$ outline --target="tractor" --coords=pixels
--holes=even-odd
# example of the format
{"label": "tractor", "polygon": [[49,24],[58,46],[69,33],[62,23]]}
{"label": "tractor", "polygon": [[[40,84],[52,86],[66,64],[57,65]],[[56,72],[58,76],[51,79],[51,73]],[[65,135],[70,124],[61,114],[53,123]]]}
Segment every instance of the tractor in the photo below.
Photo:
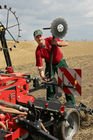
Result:
{"label": "tractor", "polygon": [[[36,77],[31,78],[29,74],[18,73],[14,72],[9,52],[12,49],[8,47],[6,38],[5,35],[7,31],[9,34],[16,43],[18,42],[13,36],[9,30],[11,28],[18,26],[18,31],[20,31],[18,18],[16,17],[15,12],[13,12],[11,8],[7,8],[6,4],[3,8],[0,6],[0,10],[4,9],[7,10],[7,18],[6,27],[0,20],[0,39],[2,47],[1,50],[3,51],[5,60],[7,65],[5,71],[0,71],[0,106],[0,139],[5,140],[70,140],[74,137],[73,136],[77,134],[80,126],[80,114],[79,114],[81,110],[86,111],[92,115],[93,115],[93,110],[88,108],[83,104],[81,103],[79,106],[68,103],[63,104],[58,100],[59,92],[60,89],[64,91],[69,89],[70,94],[81,94],[80,85],[79,86],[80,79],[78,79],[77,72],[80,76],[80,70],[74,70],[68,69],[68,71],[71,70],[74,74],[74,78],[72,78],[72,82],[68,81],[68,83],[65,79],[65,75],[67,74],[66,69],[59,69],[58,83],[57,81],[56,83],[56,79],[52,78],[51,72],[52,70],[52,61],[53,51],[54,45],[51,50],[50,71],[49,75],[52,81],[48,82],[43,82],[39,83],[39,79]],[[51,29],[51,34],[52,32],[53,37],[58,37],[63,36],[66,34],[67,30],[67,25],[66,21],[62,18],[56,18],[52,23],[50,28],[43,28],[46,29]],[[53,85],[55,89],[57,86],[59,89],[55,94],[54,98],[51,100],[46,100],[42,98],[36,98],[30,94],[35,91],[41,89],[46,89],[49,85]],[[8,26],[8,21],[10,11],[13,14],[17,21],[17,24],[10,26]],[[33,81],[33,88],[29,88],[29,83]],[[56,25],[58,27],[56,31],[55,29]],[[19,34],[18,32],[18,36],[20,36]]]}

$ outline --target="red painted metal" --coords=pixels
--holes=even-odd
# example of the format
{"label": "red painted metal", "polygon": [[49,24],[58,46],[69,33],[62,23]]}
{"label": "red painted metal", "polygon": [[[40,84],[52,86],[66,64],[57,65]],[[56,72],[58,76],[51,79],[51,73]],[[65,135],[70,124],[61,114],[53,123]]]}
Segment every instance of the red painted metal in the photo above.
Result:
{"label": "red painted metal", "polygon": [[[78,95],[76,96],[80,95],[81,97],[81,91],[82,93],[81,86],[81,80],[82,76],[81,73],[81,69],[76,69],[64,68],[60,67],[58,70],[58,84],[60,85],[63,87],[59,89],[63,90],[61,91],[68,94]],[[75,86],[75,82],[76,80],[77,84]],[[62,86],[63,85],[67,85],[66,86]],[[72,87],[74,88],[69,88]]]}
{"label": "red painted metal", "polygon": [[29,133],[27,131],[21,128],[17,128],[13,133],[5,135],[4,138],[4,140],[14,140],[26,134],[27,133]]}
{"label": "red painted metal", "polygon": [[[1,74],[0,77],[0,100],[9,101],[7,102],[15,103],[15,104],[19,102],[22,103],[26,103],[30,100],[32,103],[36,100],[35,99],[33,96],[29,96],[29,84],[26,78],[24,77],[28,75],[18,73],[14,73],[12,68],[11,67],[7,67],[7,71],[8,73]],[[15,123],[15,120],[17,117],[18,116],[14,117],[10,114],[8,113],[5,114],[1,113],[0,116],[0,121],[2,121],[2,122],[6,127],[10,133],[5,135],[4,138],[4,140],[14,140],[22,136],[27,133],[28,133],[27,131],[23,129],[18,127]],[[1,130],[2,128],[2,126],[0,126]]]}
{"label": "red painted metal", "polygon": [[28,93],[29,95],[29,82],[28,84],[27,79],[24,78],[24,74],[12,73],[11,75],[7,74],[4,75],[0,75],[0,99],[2,99],[2,100],[10,102],[15,103],[18,101],[23,103],[27,103],[28,99],[29,100],[33,103],[35,99],[33,96],[29,96]]}

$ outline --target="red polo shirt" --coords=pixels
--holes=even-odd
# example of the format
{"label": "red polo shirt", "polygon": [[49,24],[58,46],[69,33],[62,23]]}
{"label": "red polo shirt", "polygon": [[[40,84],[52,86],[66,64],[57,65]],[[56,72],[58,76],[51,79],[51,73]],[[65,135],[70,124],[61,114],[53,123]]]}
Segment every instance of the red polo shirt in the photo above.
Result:
{"label": "red polo shirt", "polygon": [[[40,67],[43,66],[42,58],[43,58],[47,61],[46,62],[50,63],[51,49],[52,45],[51,47],[51,43],[52,37],[48,37],[50,38],[45,38],[45,43],[46,47],[45,48],[41,48],[40,46],[37,47],[36,52],[36,66]],[[56,46],[54,47],[53,58],[53,64],[55,64],[59,63],[63,55],[61,51],[58,46]],[[59,39],[56,40],[61,41]]]}

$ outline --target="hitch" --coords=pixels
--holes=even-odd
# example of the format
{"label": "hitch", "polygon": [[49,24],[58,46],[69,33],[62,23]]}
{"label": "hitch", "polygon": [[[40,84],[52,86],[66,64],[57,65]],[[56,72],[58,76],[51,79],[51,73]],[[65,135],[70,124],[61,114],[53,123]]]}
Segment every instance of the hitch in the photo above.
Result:
{"label": "hitch", "polygon": [[85,104],[81,103],[80,104],[79,106],[75,106],[76,109],[80,112],[80,111],[84,111],[85,115],[87,113],[91,115],[93,115],[93,109],[88,108]]}

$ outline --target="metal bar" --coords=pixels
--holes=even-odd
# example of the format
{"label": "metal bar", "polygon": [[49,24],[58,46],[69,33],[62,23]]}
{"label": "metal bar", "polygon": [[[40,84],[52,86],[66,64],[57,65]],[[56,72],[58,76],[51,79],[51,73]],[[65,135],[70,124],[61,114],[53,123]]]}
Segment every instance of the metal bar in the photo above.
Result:
{"label": "metal bar", "polygon": [[0,104],[11,108],[18,109],[19,111],[23,111],[27,112],[28,110],[28,108],[22,106],[17,104],[11,103],[6,101],[0,100]]}
{"label": "metal bar", "polygon": [[[54,47],[56,46],[53,45],[51,49],[51,53],[50,60],[50,65],[49,74],[49,78],[52,79],[52,67],[53,57]],[[54,39],[55,39],[54,35],[53,38]]]}
{"label": "metal bar", "polygon": [[0,38],[3,50],[6,63],[7,66],[11,66],[12,68],[12,65],[9,53],[6,41],[5,36],[5,31],[1,31],[0,36]]}
{"label": "metal bar", "polygon": [[7,28],[7,31],[15,42],[17,42],[13,36]]}
{"label": "metal bar", "polygon": [[52,28],[48,27],[47,28],[43,28],[43,30],[47,30]]}
{"label": "metal bar", "polygon": [[5,30],[12,28],[20,24],[16,24],[5,28]]}
{"label": "metal bar", "polygon": [[8,23],[9,15],[9,8],[7,12],[7,17],[6,28],[8,27]]}

